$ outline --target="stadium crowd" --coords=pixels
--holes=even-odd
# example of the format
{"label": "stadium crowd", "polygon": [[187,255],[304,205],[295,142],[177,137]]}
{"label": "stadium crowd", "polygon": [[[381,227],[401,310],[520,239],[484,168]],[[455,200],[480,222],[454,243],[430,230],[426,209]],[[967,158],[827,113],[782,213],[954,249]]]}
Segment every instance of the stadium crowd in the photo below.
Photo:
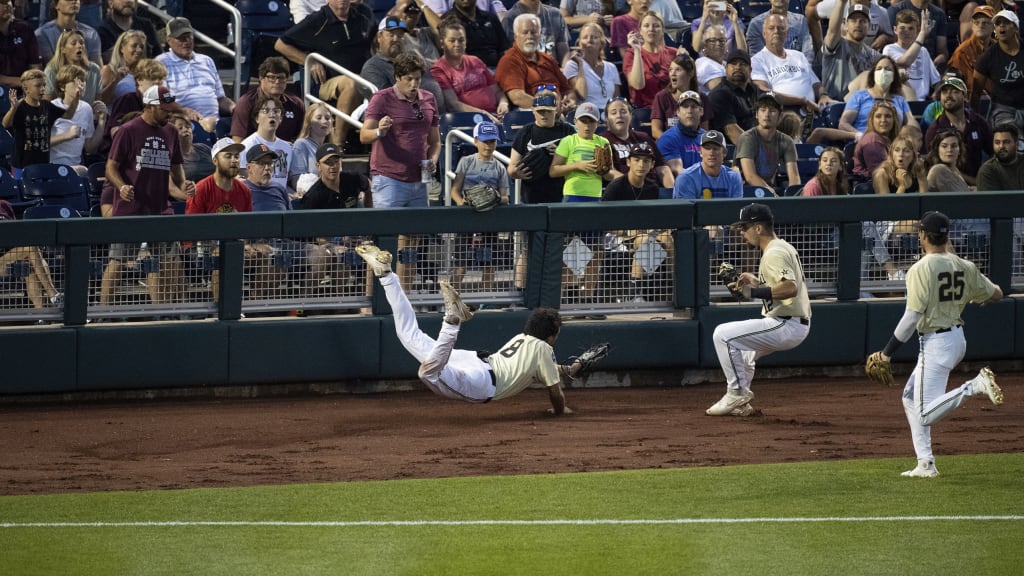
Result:
{"label": "stadium crowd", "polygon": [[[33,27],[26,0],[0,0],[0,86],[10,107],[1,111],[10,147],[0,153],[13,182],[22,181],[33,164],[61,164],[102,190],[92,213],[108,217],[173,213],[176,202],[192,213],[331,208],[428,206],[438,174],[446,112],[480,113],[474,134],[478,153],[458,160],[453,198],[459,205],[463,184],[487,184],[502,192],[503,203],[582,202],[665,197],[695,199],[733,198],[754,194],[807,196],[1024,189],[1024,165],[1019,152],[1024,125],[1024,54],[1021,50],[1020,5],[999,0],[968,2],[825,0],[707,0],[694,12],[686,2],[641,0],[399,0],[385,12],[355,0],[290,0],[294,26],[279,33],[272,55],[251,64],[257,83],[235,101],[226,94],[215,59],[197,50],[197,32],[178,1],[164,4],[171,18],[161,26],[133,0],[48,0],[46,17]],[[314,51],[375,85],[376,91],[317,62],[309,66],[310,92],[326,102],[306,106],[293,75]],[[108,302],[122,263],[139,255],[139,246],[114,245],[108,257],[101,301]],[[61,301],[46,270],[33,269],[33,305]],[[342,172],[341,158],[369,149],[369,176]],[[598,147],[610,148],[614,169],[599,174],[594,153]],[[172,261],[182,246],[149,244],[149,252]],[[159,273],[149,285],[154,303],[175,297],[160,289]],[[331,113],[331,107],[363,118],[358,130]],[[339,248],[320,238],[308,251],[321,256]],[[410,257],[397,266],[404,286],[411,283]],[[246,258],[266,258],[264,245],[253,243]],[[494,149],[511,150],[508,167],[493,158]],[[522,181],[520,198],[509,198],[510,179]],[[532,110],[532,119],[512,125],[517,110]],[[416,238],[403,238],[399,249],[416,251]],[[24,259],[39,269],[41,258],[26,252]]]}

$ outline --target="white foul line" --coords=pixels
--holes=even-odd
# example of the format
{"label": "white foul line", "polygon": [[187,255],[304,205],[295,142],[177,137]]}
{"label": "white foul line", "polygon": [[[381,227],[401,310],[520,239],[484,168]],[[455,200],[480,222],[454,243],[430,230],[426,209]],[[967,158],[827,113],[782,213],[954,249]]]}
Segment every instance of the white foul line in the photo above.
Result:
{"label": "white foul line", "polygon": [[655,525],[799,523],[860,522],[918,522],[943,521],[1024,521],[1024,515],[948,515],[944,516],[879,516],[857,517],[779,517],[749,518],[687,518],[665,519],[563,519],[529,520],[381,520],[355,521],[149,521],[127,522],[0,522],[0,528],[133,528],[156,527],[392,527],[447,526],[451,527],[468,526],[543,526],[560,525],[579,526],[602,525]]}

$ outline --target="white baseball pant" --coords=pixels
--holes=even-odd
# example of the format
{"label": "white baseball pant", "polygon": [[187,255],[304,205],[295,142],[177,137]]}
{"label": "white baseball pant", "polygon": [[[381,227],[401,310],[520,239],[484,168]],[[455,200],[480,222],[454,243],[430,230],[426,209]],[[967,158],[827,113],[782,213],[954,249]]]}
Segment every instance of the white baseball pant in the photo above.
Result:
{"label": "white baseball pant", "polygon": [[713,334],[713,341],[719,361],[727,380],[727,388],[730,392],[737,393],[748,390],[754,376],[756,360],[774,352],[787,350],[798,346],[806,337],[809,332],[809,324],[803,324],[799,318],[784,319],[780,318],[763,317],[756,319],[726,323],[717,326]]}

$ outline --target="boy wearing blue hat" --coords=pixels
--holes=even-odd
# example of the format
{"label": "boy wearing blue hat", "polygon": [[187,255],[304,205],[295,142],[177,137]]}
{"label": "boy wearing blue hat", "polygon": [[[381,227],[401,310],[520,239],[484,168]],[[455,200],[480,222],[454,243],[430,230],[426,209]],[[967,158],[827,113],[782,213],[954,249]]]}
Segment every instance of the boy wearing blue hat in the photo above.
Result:
{"label": "boy wearing blue hat", "polygon": [[[452,203],[461,206],[465,204],[465,199],[461,192],[467,187],[478,184],[484,184],[497,190],[501,198],[501,205],[509,204],[509,177],[505,166],[493,157],[500,135],[497,125],[486,120],[477,124],[473,132],[477,153],[461,157],[455,171],[456,175],[451,190]],[[482,290],[493,290],[495,286],[495,269],[493,259],[494,251],[493,247],[497,240],[497,233],[482,233],[473,238],[472,234],[458,235],[456,251],[456,265],[452,277],[452,283],[456,288],[460,287],[467,264],[477,263],[482,269]]]}

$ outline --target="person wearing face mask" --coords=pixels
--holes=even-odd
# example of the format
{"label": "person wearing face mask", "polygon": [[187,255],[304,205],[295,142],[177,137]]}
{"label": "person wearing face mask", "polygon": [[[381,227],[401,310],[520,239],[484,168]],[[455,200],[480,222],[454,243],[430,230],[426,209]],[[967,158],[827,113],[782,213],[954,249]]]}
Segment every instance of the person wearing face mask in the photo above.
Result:
{"label": "person wearing face mask", "polygon": [[692,91],[688,91],[683,93],[678,102],[677,114],[680,121],[674,127],[666,131],[657,141],[657,145],[672,172],[673,176],[677,176],[686,168],[700,162],[700,145],[701,137],[704,131],[700,126],[700,120],[703,110],[700,95]]}
{"label": "person wearing face mask", "polygon": [[854,91],[848,96],[843,113],[840,119],[838,128],[854,135],[858,141],[867,129],[869,113],[876,102],[880,100],[887,100],[895,107],[898,125],[917,123],[910,111],[906,98],[901,95],[902,83],[896,71],[896,64],[890,56],[881,56],[867,76],[867,88]]}

